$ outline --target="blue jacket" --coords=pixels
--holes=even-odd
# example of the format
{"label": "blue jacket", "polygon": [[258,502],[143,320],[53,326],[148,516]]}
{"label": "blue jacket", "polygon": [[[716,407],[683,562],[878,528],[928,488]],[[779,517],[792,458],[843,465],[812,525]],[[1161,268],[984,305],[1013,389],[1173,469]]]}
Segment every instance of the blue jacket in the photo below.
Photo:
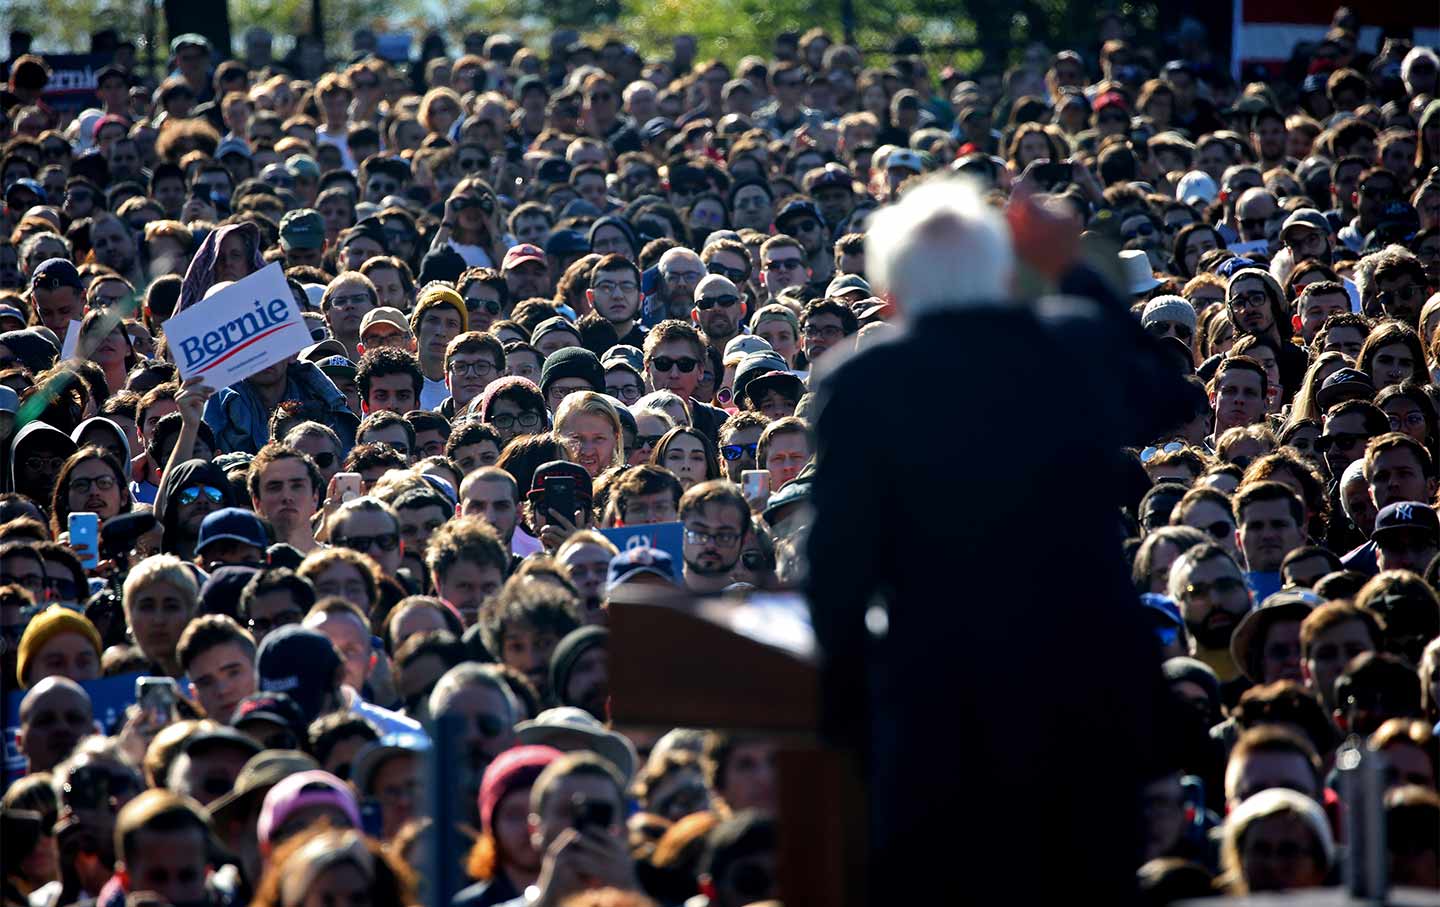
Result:
{"label": "blue jacket", "polygon": [[[270,411],[246,380],[218,391],[206,404],[202,418],[214,433],[220,452],[244,451],[254,453],[270,439],[269,426]],[[312,362],[297,360],[289,365],[284,399],[300,401],[311,410],[307,417],[326,425],[336,432],[342,443],[342,456],[353,446],[359,417],[349,410],[345,397]]]}

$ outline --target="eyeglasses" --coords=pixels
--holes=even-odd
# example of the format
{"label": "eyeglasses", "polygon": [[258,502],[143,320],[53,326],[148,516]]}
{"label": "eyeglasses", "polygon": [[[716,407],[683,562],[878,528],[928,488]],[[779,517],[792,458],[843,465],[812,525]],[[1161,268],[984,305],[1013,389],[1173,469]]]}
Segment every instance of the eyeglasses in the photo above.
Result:
{"label": "eyeglasses", "polygon": [[741,537],[740,533],[728,530],[722,530],[715,533],[692,529],[687,526],[684,531],[684,540],[686,544],[701,545],[712,543],[722,547],[729,547],[737,543]]}
{"label": "eyeglasses", "polygon": [[808,325],[803,328],[802,335],[808,338],[821,338],[829,340],[839,339],[844,335],[843,328],[836,326],[824,326]]}
{"label": "eyeglasses", "polygon": [[1270,303],[1270,297],[1266,292],[1259,290],[1242,293],[1237,293],[1231,296],[1229,301],[1231,305],[1243,309],[1262,309]]}
{"label": "eyeglasses", "polygon": [[1179,442],[1169,442],[1162,447],[1152,446],[1148,446],[1141,451],[1140,457],[1143,463],[1147,463],[1158,454],[1162,452],[1167,453],[1177,452],[1184,449],[1185,445]]}
{"label": "eyeglasses", "polygon": [[452,362],[451,370],[455,375],[481,377],[498,372],[499,368],[496,364],[490,361],[481,360],[472,362]]}
{"label": "eyeglasses", "polygon": [[592,285],[592,289],[597,292],[612,295],[620,294],[627,295],[634,294],[638,289],[638,285],[632,281],[614,282],[616,281],[603,281]]}
{"label": "eyeglasses", "polygon": [[333,539],[334,543],[341,547],[362,552],[377,548],[386,552],[395,550],[400,540],[397,533],[387,533],[370,536],[354,536],[338,537]]}
{"label": "eyeglasses", "polygon": [[336,296],[331,299],[330,303],[332,307],[351,307],[372,304],[372,299],[368,293],[362,293],[343,296]]}
{"label": "eyeglasses", "polygon": [[1260,217],[1258,218],[1240,218],[1239,222],[1243,230],[1249,230],[1257,232],[1264,231],[1269,221],[1269,217]]}
{"label": "eyeglasses", "polygon": [[503,414],[491,416],[490,422],[494,427],[503,431],[509,431],[517,425],[524,429],[532,429],[538,427],[543,422],[543,415],[532,412],[524,412],[518,415]]}
{"label": "eyeglasses", "polygon": [[336,461],[336,455],[332,452],[322,452],[312,456],[312,458],[320,469],[329,469]]}
{"label": "eyeglasses", "polygon": [[748,279],[748,271],[744,269],[729,268],[714,261],[707,265],[707,269],[710,274],[717,274],[726,277],[737,284]]}
{"label": "eyeglasses", "polygon": [[636,449],[652,448],[659,442],[663,435],[639,435],[635,435]]}
{"label": "eyeglasses", "polygon": [[1188,326],[1174,322],[1156,322],[1146,328],[1147,332],[1156,337],[1161,338],[1173,335],[1179,339],[1188,342],[1194,334]]}
{"label": "eyeglasses", "polygon": [[1224,540],[1233,534],[1235,528],[1233,524],[1226,520],[1218,520],[1206,526],[1199,528],[1215,539]]}
{"label": "eyeglasses", "polygon": [[1316,442],[1316,449],[1323,451],[1330,449],[1349,450],[1368,440],[1369,435],[1362,433],[1351,433],[1338,432],[1321,435]]}
{"label": "eyeglasses", "polygon": [[248,628],[262,635],[280,627],[291,625],[299,623],[303,616],[299,609],[288,609],[278,613],[272,618],[250,618],[247,622]]}
{"label": "eyeglasses", "polygon": [[72,579],[59,577],[48,577],[44,578],[43,587],[56,598],[63,601],[74,601],[80,589]]}
{"label": "eyeglasses", "polygon": [[482,310],[491,315],[498,315],[501,310],[501,305],[499,301],[486,299],[485,300],[469,298],[467,297],[464,301],[468,312],[474,313]]}
{"label": "eyeglasses", "polygon": [[194,504],[203,494],[210,503],[219,505],[224,502],[225,496],[222,490],[213,486],[205,485],[196,485],[187,487],[180,491],[176,498],[176,503],[182,506]]}
{"label": "eyeglasses", "polygon": [[607,386],[607,393],[627,403],[634,403],[642,394],[643,389],[641,385],[634,383]]}
{"label": "eyeglasses", "polygon": [[797,269],[803,266],[802,259],[796,258],[773,259],[763,265],[766,271],[771,271],[792,270]]}
{"label": "eyeglasses", "polygon": [[1417,411],[1405,414],[1402,416],[1398,414],[1391,414],[1387,416],[1389,424],[1392,430],[1400,430],[1403,428],[1419,428],[1425,424],[1425,419],[1422,413]]}
{"label": "eyeglasses", "polygon": [[756,457],[758,444],[753,443],[751,444],[737,444],[725,445],[720,448],[720,451],[725,460],[734,462],[745,456]]}
{"label": "eyeglasses", "polygon": [[24,462],[27,468],[32,472],[51,471],[57,470],[62,467],[67,457],[49,457],[36,455],[27,457]]}
{"label": "eyeglasses", "polygon": [[113,490],[117,484],[116,479],[108,474],[92,478],[72,478],[68,484],[69,491],[73,493],[86,494],[90,491],[92,487],[99,491],[106,492]]}
{"label": "eyeglasses", "polygon": [[727,294],[727,295],[708,297],[703,297],[695,302],[695,307],[701,311],[707,311],[717,306],[728,308],[734,307],[741,301],[739,296]]}
{"label": "eyeglasses", "polygon": [[684,374],[689,374],[701,365],[700,361],[692,357],[683,357],[675,358],[660,356],[656,356],[650,362],[655,371],[663,373],[669,372],[673,369],[677,369]]}
{"label": "eyeglasses", "polygon": [[1124,232],[1123,237],[1126,240],[1132,240],[1137,238],[1153,236],[1156,232],[1154,226],[1147,222],[1142,222],[1133,229]]}
{"label": "eyeglasses", "polygon": [[667,280],[685,283],[697,283],[705,276],[705,272],[691,271],[685,270],[672,271],[665,275]]}
{"label": "eyeglasses", "polygon": [[1202,582],[1188,584],[1185,590],[1186,598],[1221,596],[1232,594],[1243,589],[1245,585],[1241,579],[1234,577],[1221,577],[1209,583]]}

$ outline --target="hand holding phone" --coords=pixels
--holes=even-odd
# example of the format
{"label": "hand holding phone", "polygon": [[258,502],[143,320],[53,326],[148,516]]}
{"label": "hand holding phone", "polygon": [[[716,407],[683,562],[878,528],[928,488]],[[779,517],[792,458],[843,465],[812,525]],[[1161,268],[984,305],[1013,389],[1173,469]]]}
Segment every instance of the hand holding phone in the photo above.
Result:
{"label": "hand holding phone", "polygon": [[68,517],[68,528],[70,545],[86,570],[94,570],[99,564],[99,516],[93,512],[71,512]]}

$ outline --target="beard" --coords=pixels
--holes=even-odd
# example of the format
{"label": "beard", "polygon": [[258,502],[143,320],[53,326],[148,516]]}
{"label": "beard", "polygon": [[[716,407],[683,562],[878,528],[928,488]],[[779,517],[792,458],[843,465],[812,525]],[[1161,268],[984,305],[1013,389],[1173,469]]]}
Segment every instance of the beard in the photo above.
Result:
{"label": "beard", "polygon": [[738,556],[728,564],[721,563],[718,556],[712,559],[704,557],[703,552],[701,558],[708,562],[702,563],[701,559],[692,560],[686,557],[685,563],[687,568],[696,575],[706,577],[713,577],[731,574],[739,560]]}
{"label": "beard", "polygon": [[1227,611],[1217,608],[1206,615],[1204,619],[1198,622],[1187,621],[1187,628],[1201,648],[1212,650],[1222,650],[1228,647],[1230,639],[1239,621],[1239,617]]}

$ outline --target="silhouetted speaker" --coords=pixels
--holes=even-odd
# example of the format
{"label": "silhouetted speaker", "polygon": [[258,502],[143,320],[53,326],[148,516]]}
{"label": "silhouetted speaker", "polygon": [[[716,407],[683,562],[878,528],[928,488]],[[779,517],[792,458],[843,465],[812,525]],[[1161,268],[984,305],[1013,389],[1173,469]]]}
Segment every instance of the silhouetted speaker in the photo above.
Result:
{"label": "silhouetted speaker", "polygon": [[193,0],[165,0],[164,7],[167,34],[173,37],[188,33],[197,33],[207,38],[218,52],[221,60],[230,56],[231,32],[227,2],[198,3]]}

